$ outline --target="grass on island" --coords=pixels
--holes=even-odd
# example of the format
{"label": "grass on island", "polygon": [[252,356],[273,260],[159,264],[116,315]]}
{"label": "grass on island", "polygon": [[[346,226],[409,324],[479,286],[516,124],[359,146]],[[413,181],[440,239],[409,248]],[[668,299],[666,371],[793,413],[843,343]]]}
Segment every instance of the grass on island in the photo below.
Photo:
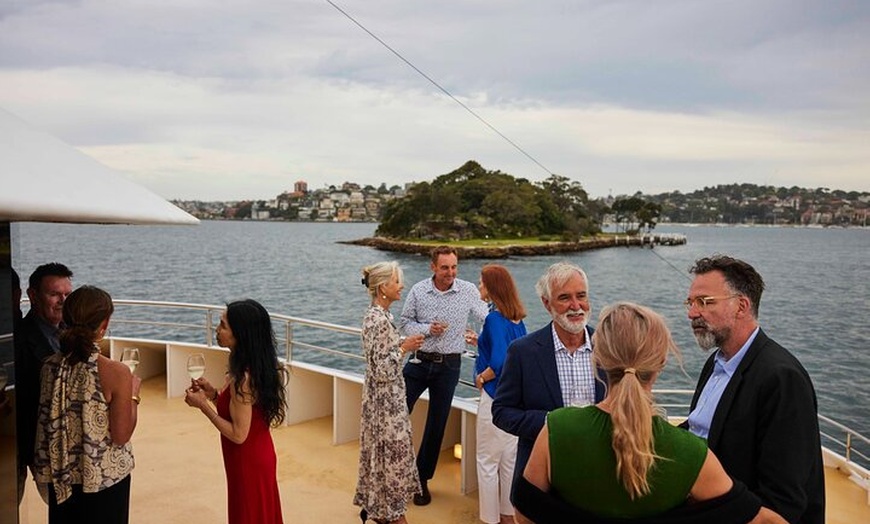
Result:
{"label": "grass on island", "polygon": [[[512,238],[480,238],[448,241],[442,240],[427,240],[405,239],[401,241],[415,244],[429,246],[448,245],[456,247],[474,248],[483,247],[496,247],[515,246],[519,245],[526,246],[538,246],[561,243],[564,242],[560,237],[554,236],[552,237],[534,237]],[[598,237],[614,236],[610,233],[600,233]],[[584,237],[580,240],[586,240],[593,237]]]}

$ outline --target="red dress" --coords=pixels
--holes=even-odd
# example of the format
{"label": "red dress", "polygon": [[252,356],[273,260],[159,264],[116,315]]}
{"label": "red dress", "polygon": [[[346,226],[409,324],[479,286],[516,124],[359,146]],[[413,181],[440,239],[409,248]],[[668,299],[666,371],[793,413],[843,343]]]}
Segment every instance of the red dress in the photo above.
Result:
{"label": "red dress", "polygon": [[[254,404],[250,429],[246,440],[241,444],[235,444],[221,434],[221,443],[227,480],[228,524],[283,524],[279,492],[277,481],[277,459],[269,427],[259,406]],[[217,400],[217,412],[223,419],[230,420],[230,385],[221,392]]]}

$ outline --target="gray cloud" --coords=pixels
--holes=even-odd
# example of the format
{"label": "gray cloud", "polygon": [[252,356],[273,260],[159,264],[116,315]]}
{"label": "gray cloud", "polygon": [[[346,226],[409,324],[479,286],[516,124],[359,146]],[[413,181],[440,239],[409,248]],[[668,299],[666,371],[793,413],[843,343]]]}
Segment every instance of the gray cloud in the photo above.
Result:
{"label": "gray cloud", "polygon": [[[862,1],[545,1],[491,0],[431,2],[339,1],[341,7],[550,169],[581,181],[593,194],[684,189],[734,181],[869,190],[866,174],[870,77],[870,5]],[[120,5],[91,2],[18,2],[0,8],[0,105],[77,146],[168,198],[268,198],[306,177],[313,186],[350,180],[388,184],[433,178],[475,158],[489,168],[536,180],[547,175],[324,1],[273,2],[154,2]]]}

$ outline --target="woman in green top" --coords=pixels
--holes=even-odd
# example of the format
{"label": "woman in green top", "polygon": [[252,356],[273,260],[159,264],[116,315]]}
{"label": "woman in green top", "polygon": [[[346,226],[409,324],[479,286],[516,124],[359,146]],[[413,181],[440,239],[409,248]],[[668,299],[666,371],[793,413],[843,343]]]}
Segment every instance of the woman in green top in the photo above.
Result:
{"label": "woman in green top", "polygon": [[[713,453],[708,450],[704,440],[672,425],[657,415],[652,395],[652,386],[664,366],[669,353],[680,356],[663,318],[649,308],[630,303],[619,303],[603,309],[593,339],[593,364],[607,371],[609,386],[605,399],[595,406],[561,408],[550,413],[534,447],[523,476],[541,491],[550,491],[572,506],[599,517],[637,519],[661,514],[688,502],[709,500],[725,495],[732,489],[733,483]],[[762,507],[751,523],[785,523],[776,513]]]}

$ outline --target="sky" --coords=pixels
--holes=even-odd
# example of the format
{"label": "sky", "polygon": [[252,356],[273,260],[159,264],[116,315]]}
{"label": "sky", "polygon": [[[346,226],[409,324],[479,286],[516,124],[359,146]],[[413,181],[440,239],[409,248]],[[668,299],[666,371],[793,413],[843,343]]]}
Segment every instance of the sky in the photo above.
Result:
{"label": "sky", "polygon": [[592,197],[698,189],[732,183],[870,191],[870,3],[865,0],[442,0],[437,2],[414,0],[0,0],[0,107],[59,138],[165,198],[209,200],[271,199],[304,179],[311,190],[349,182],[389,186],[431,180],[474,159],[485,168],[538,182],[555,173],[580,183]]}

